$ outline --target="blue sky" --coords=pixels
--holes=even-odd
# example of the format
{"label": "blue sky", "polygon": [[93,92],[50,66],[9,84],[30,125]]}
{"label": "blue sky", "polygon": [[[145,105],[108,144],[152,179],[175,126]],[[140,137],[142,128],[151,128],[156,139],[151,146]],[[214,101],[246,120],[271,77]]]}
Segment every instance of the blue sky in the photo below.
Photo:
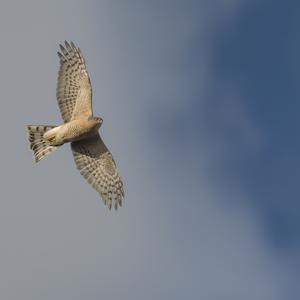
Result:
{"label": "blue sky", "polygon": [[279,1],[269,2],[265,1],[250,4],[226,32],[221,32],[222,36],[217,43],[216,56],[216,71],[222,79],[236,82],[239,86],[248,113],[256,127],[263,133],[263,145],[255,154],[247,149],[232,148],[233,153],[237,154],[237,160],[229,166],[234,169],[233,180],[238,180],[244,187],[251,197],[251,201],[260,214],[270,240],[278,250],[286,250],[299,247],[299,189],[298,185],[299,171],[299,141],[297,134],[299,127],[299,103],[298,99],[299,91],[297,79],[297,55],[295,49],[299,43],[297,36],[296,29],[298,22],[299,4],[294,1],[287,1],[284,5]]}
{"label": "blue sky", "polygon": [[[37,1],[27,1],[16,10],[13,2],[1,2],[0,23],[2,40],[1,73],[3,102],[7,111],[17,120],[4,134],[11,147],[3,147],[0,159],[4,184],[0,204],[1,265],[0,290],[3,299],[115,299],[121,297],[125,299],[295,299],[299,297],[299,191],[297,183],[299,177],[298,100],[299,4],[295,1],[252,1],[248,0],[204,1],[54,1],[43,4]],[[93,113],[104,118],[101,135],[114,155],[125,183],[126,198],[122,209],[117,212],[107,211],[98,196],[84,181],[76,170],[68,145],[34,167],[23,125],[30,123],[57,124],[61,122],[55,98],[55,87],[58,65],[56,54],[58,44],[66,39],[75,41],[80,47],[86,59],[93,86]],[[6,113],[0,121],[4,129],[11,121],[11,115]]]}

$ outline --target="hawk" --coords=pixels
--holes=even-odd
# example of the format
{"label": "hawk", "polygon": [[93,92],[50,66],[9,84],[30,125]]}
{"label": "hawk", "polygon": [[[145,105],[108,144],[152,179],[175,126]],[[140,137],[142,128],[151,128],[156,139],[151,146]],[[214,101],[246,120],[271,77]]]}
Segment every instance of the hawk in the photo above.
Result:
{"label": "hawk", "polygon": [[124,196],[123,183],[117,171],[117,167],[112,155],[104,143],[98,132],[103,122],[102,118],[93,116],[92,107],[92,90],[91,83],[84,58],[80,49],[75,46],[73,42],[69,43],[66,40],[64,46],[60,44],[60,51],[58,54],[60,62],[60,66],[58,76],[56,96],[58,104],[64,124],[58,126],[44,125],[27,125],[30,146],[34,154],[35,162],[38,162],[64,144],[70,142],[72,151],[76,165],[81,174],[87,181],[101,196],[105,205],[110,209],[113,205],[115,209],[122,205],[122,200]]}

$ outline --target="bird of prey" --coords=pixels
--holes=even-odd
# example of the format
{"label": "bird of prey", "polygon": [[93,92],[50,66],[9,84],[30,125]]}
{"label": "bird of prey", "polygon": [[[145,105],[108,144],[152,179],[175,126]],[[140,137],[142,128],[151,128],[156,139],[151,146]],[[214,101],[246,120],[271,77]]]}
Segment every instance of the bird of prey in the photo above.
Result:
{"label": "bird of prey", "polygon": [[58,104],[64,124],[58,126],[46,125],[28,125],[27,128],[29,137],[30,147],[33,150],[35,162],[38,162],[59,147],[66,143],[70,142],[75,162],[78,169],[82,175],[102,197],[104,203],[110,210],[113,205],[115,209],[122,205],[122,200],[124,196],[123,183],[117,171],[117,167],[112,155],[105,145],[98,131],[103,122],[102,118],[93,116],[92,107],[92,90],[91,83],[84,58],[80,49],[75,46],[73,42],[69,43],[66,40],[64,46],[60,44],[60,52],[58,52],[60,63],[57,85],[56,95]]}

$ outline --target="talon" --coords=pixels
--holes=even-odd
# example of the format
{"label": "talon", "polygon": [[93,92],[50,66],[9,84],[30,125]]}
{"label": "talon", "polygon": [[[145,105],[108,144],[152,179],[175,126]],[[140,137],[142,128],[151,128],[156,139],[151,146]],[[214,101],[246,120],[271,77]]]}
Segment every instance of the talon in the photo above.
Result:
{"label": "talon", "polygon": [[55,140],[56,136],[56,132],[51,132],[51,130],[47,132],[44,134],[44,139],[50,142],[53,142]]}
{"label": "talon", "polygon": [[51,142],[55,140],[55,134],[53,135],[48,137],[48,140]]}

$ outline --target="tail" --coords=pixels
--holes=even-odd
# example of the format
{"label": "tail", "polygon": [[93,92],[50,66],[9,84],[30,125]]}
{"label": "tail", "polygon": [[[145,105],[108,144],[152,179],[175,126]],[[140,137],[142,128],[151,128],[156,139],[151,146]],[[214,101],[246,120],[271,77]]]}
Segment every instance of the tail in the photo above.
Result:
{"label": "tail", "polygon": [[34,154],[35,162],[39,162],[41,160],[49,154],[54,151],[59,147],[55,146],[51,146],[48,141],[43,138],[44,134],[49,130],[54,128],[57,126],[39,125],[31,125],[27,126],[29,142],[30,142],[30,148],[33,150]]}

